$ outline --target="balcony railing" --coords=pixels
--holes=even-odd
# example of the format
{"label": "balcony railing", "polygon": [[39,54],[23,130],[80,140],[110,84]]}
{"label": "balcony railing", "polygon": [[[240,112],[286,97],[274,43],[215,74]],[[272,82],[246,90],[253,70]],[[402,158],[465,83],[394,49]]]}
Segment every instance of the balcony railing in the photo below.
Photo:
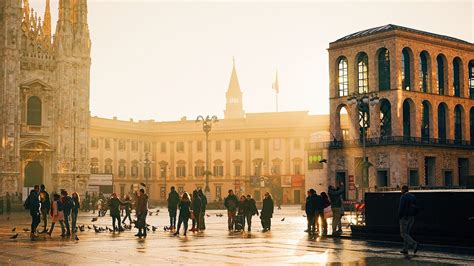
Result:
{"label": "balcony railing", "polygon": [[[366,147],[389,145],[404,145],[427,146],[445,147],[454,148],[474,148],[474,142],[472,142],[465,140],[439,139],[435,138],[414,137],[400,136],[385,136],[387,137],[367,138],[366,141]],[[328,142],[311,143],[307,144],[306,148],[307,150],[316,149],[338,149],[354,147],[362,147],[362,139],[353,139],[351,140],[335,140]]]}

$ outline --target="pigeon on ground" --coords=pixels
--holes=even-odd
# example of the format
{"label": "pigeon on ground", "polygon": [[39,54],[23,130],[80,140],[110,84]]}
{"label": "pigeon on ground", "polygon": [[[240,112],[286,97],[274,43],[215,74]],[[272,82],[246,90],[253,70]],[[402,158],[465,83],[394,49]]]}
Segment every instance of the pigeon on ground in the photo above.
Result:
{"label": "pigeon on ground", "polygon": [[158,209],[157,208],[156,213],[159,213],[160,211],[160,209]]}
{"label": "pigeon on ground", "polygon": [[210,215],[208,214],[206,214],[206,217],[210,217]]}
{"label": "pigeon on ground", "polygon": [[31,230],[27,228],[24,228],[23,231],[28,232]]}
{"label": "pigeon on ground", "polygon": [[98,220],[98,218],[97,217],[93,217],[91,220],[91,222],[94,222]]}
{"label": "pigeon on ground", "polygon": [[109,232],[114,232],[114,230],[113,230],[109,228],[108,227]]}
{"label": "pigeon on ground", "polygon": [[11,217],[7,217],[6,221],[7,219],[7,222],[10,218]]}
{"label": "pigeon on ground", "polygon": [[163,230],[166,232],[167,231],[169,231],[169,227],[165,226],[164,226]]}
{"label": "pigeon on ground", "polygon": [[153,214],[153,212],[149,212],[149,216],[152,216]]}
{"label": "pigeon on ground", "polygon": [[79,239],[77,235],[75,235],[75,240],[78,241]]}
{"label": "pigeon on ground", "polygon": [[89,230],[92,229],[89,225],[87,227]]}
{"label": "pigeon on ground", "polygon": [[19,234],[18,233],[10,237],[10,239],[16,239],[17,238]]}
{"label": "pigeon on ground", "polygon": [[154,233],[157,229],[157,227],[153,226],[152,225],[152,230]]}
{"label": "pigeon on ground", "polygon": [[285,221],[285,218],[282,218],[281,221]]}
{"label": "pigeon on ground", "polygon": [[10,231],[15,232],[16,231],[16,227],[15,227]]}

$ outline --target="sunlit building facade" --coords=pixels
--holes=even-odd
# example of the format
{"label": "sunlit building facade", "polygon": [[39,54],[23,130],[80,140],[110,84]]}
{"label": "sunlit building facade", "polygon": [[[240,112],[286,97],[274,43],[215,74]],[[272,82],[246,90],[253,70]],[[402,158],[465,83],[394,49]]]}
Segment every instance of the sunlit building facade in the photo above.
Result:
{"label": "sunlit building facade", "polygon": [[[330,100],[330,129],[334,140],[325,144],[329,150],[328,171],[333,183],[340,181],[347,182],[349,198],[361,197],[361,191],[380,189],[393,189],[405,184],[414,187],[460,187],[472,186],[474,171],[474,44],[450,37],[393,25],[388,25],[348,35],[329,44]],[[347,113],[350,121],[349,130],[345,132],[339,123],[341,113]],[[363,158],[364,134],[367,160]]]}

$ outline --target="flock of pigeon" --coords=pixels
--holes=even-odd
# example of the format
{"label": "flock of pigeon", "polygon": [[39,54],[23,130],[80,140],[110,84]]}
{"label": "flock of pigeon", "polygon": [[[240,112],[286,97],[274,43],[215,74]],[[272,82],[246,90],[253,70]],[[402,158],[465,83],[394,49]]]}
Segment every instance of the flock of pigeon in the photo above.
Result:
{"label": "flock of pigeon", "polygon": [[[114,229],[107,226],[104,227],[93,224],[92,226],[83,224],[76,227],[76,231],[82,232],[87,231],[94,230],[95,233],[114,232]],[[135,229],[136,227],[137,220],[132,220],[133,223],[129,225],[124,224],[123,229],[126,230],[132,230],[132,224],[134,225]],[[146,230],[149,231],[156,232],[158,229],[158,227],[152,225],[146,224]],[[9,238],[11,239],[17,239],[19,235],[16,231],[16,226],[10,231],[16,233]],[[149,211],[149,216],[153,216],[153,215],[157,216],[160,211],[159,209],[154,212]],[[163,226],[163,231],[166,232],[171,231],[171,227],[167,226]],[[90,222],[98,222],[98,217],[93,217]],[[217,213],[215,217],[222,217],[225,216],[221,213]],[[30,232],[30,228],[23,228],[23,232]],[[79,240],[78,236],[74,235],[75,241]],[[211,217],[211,214],[206,214],[206,217]],[[284,217],[281,221],[285,221]]]}

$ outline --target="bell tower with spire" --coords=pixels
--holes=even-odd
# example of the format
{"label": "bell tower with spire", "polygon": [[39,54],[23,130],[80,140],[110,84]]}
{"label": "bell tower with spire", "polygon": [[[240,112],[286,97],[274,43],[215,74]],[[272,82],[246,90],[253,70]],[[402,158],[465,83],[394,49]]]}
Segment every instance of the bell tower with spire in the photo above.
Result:
{"label": "bell tower with spire", "polygon": [[242,96],[242,92],[240,88],[236,71],[235,62],[235,58],[233,58],[233,66],[230,80],[228,89],[226,93],[226,108],[224,112],[224,119],[235,119],[244,118],[245,114],[243,109]]}

